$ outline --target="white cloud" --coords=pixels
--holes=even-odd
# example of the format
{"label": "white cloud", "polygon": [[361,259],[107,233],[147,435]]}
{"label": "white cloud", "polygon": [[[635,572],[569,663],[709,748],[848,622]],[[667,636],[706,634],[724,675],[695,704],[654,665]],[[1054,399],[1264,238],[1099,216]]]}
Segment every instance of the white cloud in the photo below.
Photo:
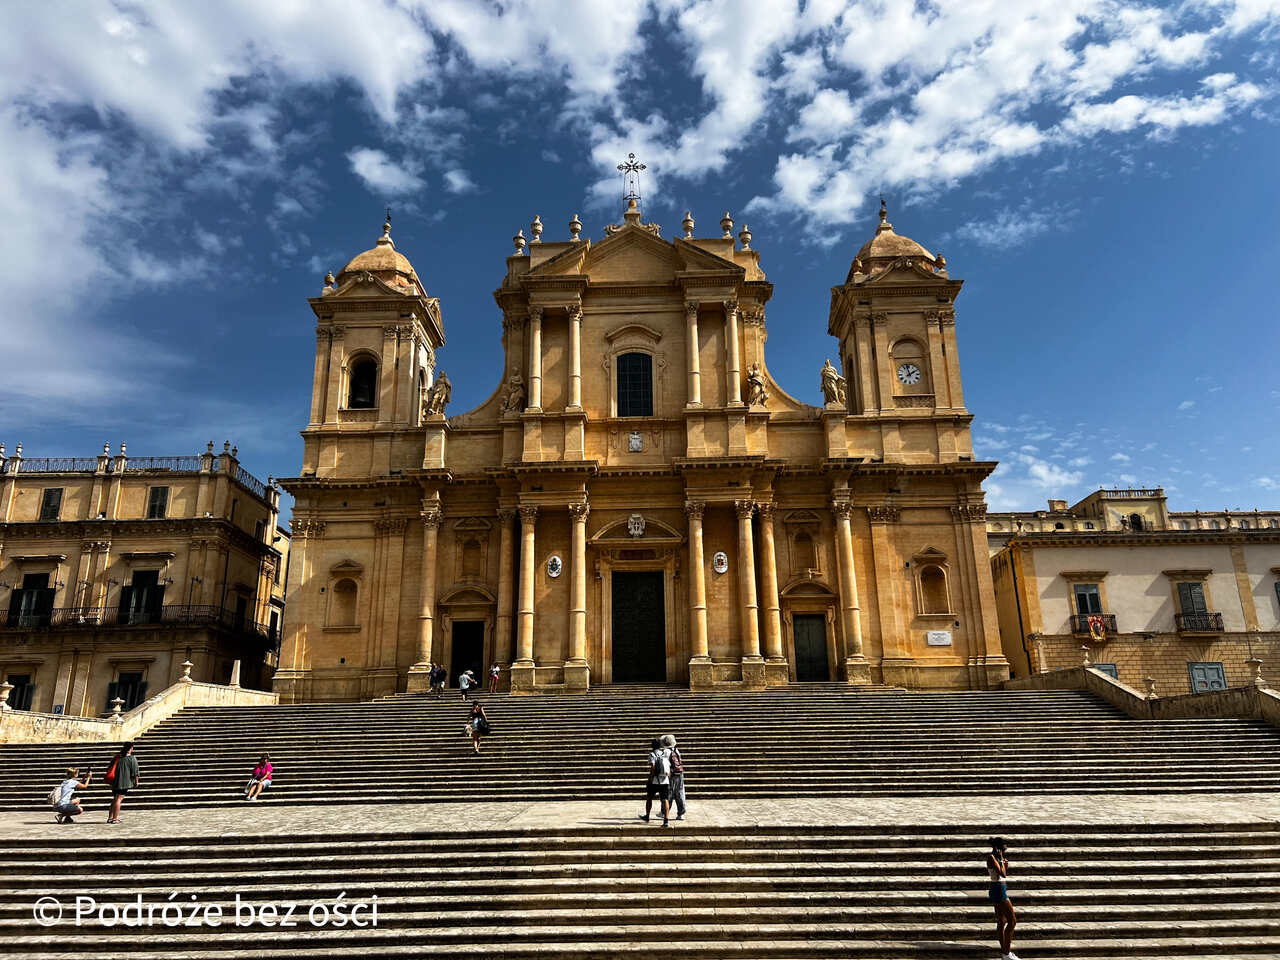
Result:
{"label": "white cloud", "polygon": [[1130,462],[1130,457],[1124,453],[1119,452],[1112,454],[1109,460],[1120,463],[1126,463]]}
{"label": "white cloud", "polygon": [[471,179],[465,170],[459,169],[455,169],[445,172],[444,177],[445,185],[448,192],[454,194],[462,194],[472,192],[477,189],[476,185]]}
{"label": "white cloud", "polygon": [[1192,400],[1183,400],[1178,404],[1177,409],[1180,411],[1188,410],[1196,406],[1196,402]]}
{"label": "white cloud", "polygon": [[360,147],[347,152],[347,157],[352,171],[372,191],[384,197],[393,197],[421,190],[425,187],[425,183],[409,165],[396,164],[383,150]]}
{"label": "white cloud", "polygon": [[1134,474],[1122,473],[1117,476],[1117,479],[1124,484],[1133,485],[1137,483],[1137,478]]}
{"label": "white cloud", "polygon": [[1079,456],[1069,460],[1069,466],[1076,467],[1085,467],[1093,462],[1092,458],[1085,456]]}
{"label": "white cloud", "polygon": [[1265,476],[1259,477],[1254,480],[1255,485],[1267,490],[1273,490],[1280,489],[1280,480],[1272,477]]}
{"label": "white cloud", "polygon": [[788,133],[787,140],[793,142],[809,140],[818,143],[828,143],[841,138],[849,133],[858,122],[859,113],[845,90],[819,89],[810,102],[799,113],[799,124]]}

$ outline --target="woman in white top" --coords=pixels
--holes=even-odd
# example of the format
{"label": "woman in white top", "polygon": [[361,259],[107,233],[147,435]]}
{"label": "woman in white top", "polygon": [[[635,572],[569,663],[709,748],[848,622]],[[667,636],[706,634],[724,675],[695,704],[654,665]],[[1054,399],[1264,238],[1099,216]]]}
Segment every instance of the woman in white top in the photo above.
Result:
{"label": "woman in white top", "polygon": [[92,774],[91,770],[86,769],[82,778],[80,771],[76,768],[67,768],[66,777],[59,787],[59,798],[54,807],[56,822],[67,824],[73,822],[73,817],[84,813],[79,800],[74,794],[76,790],[87,788],[91,782]]}
{"label": "woman in white top", "polygon": [[986,864],[989,875],[988,897],[994,908],[997,924],[997,931],[1003,960],[1019,960],[1016,954],[1012,952],[1011,943],[1013,931],[1016,925],[1016,918],[1013,906],[1008,897],[1007,884],[1008,861],[1006,855],[1006,842],[1001,838],[995,837],[991,839],[991,851],[986,857]]}

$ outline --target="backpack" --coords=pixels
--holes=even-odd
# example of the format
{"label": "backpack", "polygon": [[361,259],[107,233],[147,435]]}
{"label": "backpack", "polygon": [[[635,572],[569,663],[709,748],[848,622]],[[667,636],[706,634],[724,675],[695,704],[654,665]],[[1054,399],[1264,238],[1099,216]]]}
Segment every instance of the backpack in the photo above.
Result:
{"label": "backpack", "polygon": [[684,770],[683,764],[678,749],[673,749],[671,752],[671,760],[672,772],[675,774],[683,774]]}
{"label": "backpack", "polygon": [[664,778],[669,780],[671,772],[670,751],[665,749],[656,751],[653,772],[653,778],[655,782],[661,782]]}
{"label": "backpack", "polygon": [[61,784],[60,784],[52,789],[47,796],[50,806],[57,807],[61,801]]}

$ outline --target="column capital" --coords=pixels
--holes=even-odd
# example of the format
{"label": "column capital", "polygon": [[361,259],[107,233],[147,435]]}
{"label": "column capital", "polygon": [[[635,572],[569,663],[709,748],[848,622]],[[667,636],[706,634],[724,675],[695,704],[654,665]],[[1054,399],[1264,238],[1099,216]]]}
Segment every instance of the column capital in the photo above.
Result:
{"label": "column capital", "polygon": [[441,522],[442,514],[438,506],[430,505],[424,505],[420,512],[420,517],[425,528],[438,528]]}
{"label": "column capital", "polygon": [[567,308],[567,316],[570,321],[581,321],[583,316],[583,311],[580,303],[569,304]]}
{"label": "column capital", "polygon": [[497,516],[500,522],[504,524],[510,523],[515,518],[517,514],[516,508],[510,507],[500,507],[497,511]]}
{"label": "column capital", "polygon": [[697,500],[685,501],[684,508],[685,514],[691,519],[702,520],[706,505],[705,501]]}
{"label": "column capital", "polygon": [[867,508],[870,521],[880,523],[898,523],[901,511],[899,506],[887,504],[873,505]]}
{"label": "column capital", "polygon": [[953,519],[958,522],[972,522],[985,521],[987,513],[987,505],[983,503],[956,504],[950,508]]}
{"label": "column capital", "polygon": [[756,507],[757,512],[762,521],[772,521],[774,516],[775,508],[775,504],[770,501],[768,502],[757,502]]}
{"label": "column capital", "polygon": [[530,305],[528,309],[528,317],[530,321],[535,321],[540,322],[543,314],[543,307],[541,306]]}
{"label": "column capital", "polygon": [[848,501],[832,501],[831,508],[833,514],[838,520],[851,518],[854,509],[852,504]]}
{"label": "column capital", "polygon": [[567,506],[573,522],[585,522],[589,514],[589,502],[582,502],[578,503],[572,503]]}
{"label": "column capital", "polygon": [[536,520],[538,513],[538,506],[534,505],[520,505],[518,509],[523,524],[532,525]]}
{"label": "column capital", "polygon": [[734,503],[735,510],[739,519],[749,519],[756,508],[754,501],[748,500],[736,500]]}
{"label": "column capital", "polygon": [[684,301],[684,308],[687,320],[691,322],[695,320],[700,308],[700,301],[691,298]]}
{"label": "column capital", "polygon": [[739,307],[739,301],[735,298],[730,298],[722,301],[723,308],[727,316],[731,314],[737,314]]}

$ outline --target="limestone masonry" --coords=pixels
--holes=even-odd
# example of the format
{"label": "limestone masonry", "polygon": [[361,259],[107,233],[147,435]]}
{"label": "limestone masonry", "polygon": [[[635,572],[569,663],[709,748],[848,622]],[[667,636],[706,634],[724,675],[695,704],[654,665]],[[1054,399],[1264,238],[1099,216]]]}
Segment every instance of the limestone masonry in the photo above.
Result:
{"label": "limestone masonry", "polygon": [[813,356],[816,407],[789,396],[768,375],[766,307],[772,292],[745,226],[735,235],[727,213],[716,236],[696,239],[690,215],[680,238],[664,239],[633,202],[598,243],[582,237],[576,215],[566,242],[544,241],[536,218],[528,242],[520,232],[495,294],[505,357],[490,398],[472,412],[447,414],[452,387],[437,360],[445,342],[443,312],[385,228],[375,247],[354,258],[310,303],[318,321],[314,383],[300,476],[280,482],[296,497],[287,623],[275,688],[285,700],[357,700],[423,687],[429,662],[444,662],[453,676],[500,662],[513,691],[584,690],[592,683],[666,681],[703,689],[825,680],[955,689],[991,687],[1009,675],[996,620],[981,483],[996,464],[974,461],[957,351],[955,301],[963,284],[949,276],[944,258],[895,233],[886,215],[831,294],[829,359]]}

